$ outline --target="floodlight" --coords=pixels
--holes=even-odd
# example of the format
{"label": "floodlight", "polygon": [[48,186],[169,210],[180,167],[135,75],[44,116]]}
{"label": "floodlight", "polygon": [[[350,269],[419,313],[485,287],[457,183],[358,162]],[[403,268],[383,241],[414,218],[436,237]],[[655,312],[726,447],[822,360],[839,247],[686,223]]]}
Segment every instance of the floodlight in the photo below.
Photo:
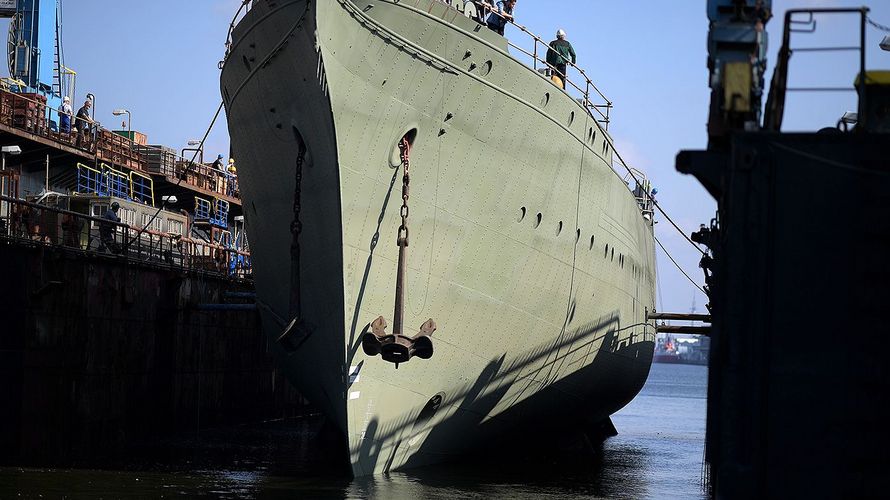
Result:
{"label": "floodlight", "polygon": [[2,153],[7,154],[16,155],[21,154],[22,150],[19,146],[3,146],[2,149]]}
{"label": "floodlight", "polygon": [[176,204],[178,201],[177,197],[173,195],[169,195],[171,196],[163,196],[161,200],[165,203],[172,204]]}
{"label": "floodlight", "polygon": [[890,35],[889,35],[884,37],[884,38],[880,44],[880,48],[886,51],[890,51]]}

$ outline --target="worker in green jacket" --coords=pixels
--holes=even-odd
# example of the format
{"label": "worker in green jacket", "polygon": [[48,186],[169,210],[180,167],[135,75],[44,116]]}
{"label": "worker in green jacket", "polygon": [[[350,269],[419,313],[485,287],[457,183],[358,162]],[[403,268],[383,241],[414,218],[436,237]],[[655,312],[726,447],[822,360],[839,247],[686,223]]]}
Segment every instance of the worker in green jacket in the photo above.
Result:
{"label": "worker in green jacket", "polygon": [[576,54],[570,42],[566,40],[566,33],[561,28],[557,32],[557,39],[550,43],[546,58],[546,63],[555,69],[555,75],[559,80],[558,85],[564,90],[565,86],[567,63],[576,64]]}

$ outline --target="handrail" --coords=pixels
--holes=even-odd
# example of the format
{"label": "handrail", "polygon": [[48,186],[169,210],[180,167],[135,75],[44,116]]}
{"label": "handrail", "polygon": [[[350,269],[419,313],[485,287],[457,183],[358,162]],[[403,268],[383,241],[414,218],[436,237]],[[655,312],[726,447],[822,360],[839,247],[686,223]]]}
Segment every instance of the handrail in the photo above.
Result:
{"label": "handrail", "polygon": [[[76,167],[78,175],[76,191],[80,193],[89,192],[99,195],[105,195],[106,193],[103,189],[103,174],[98,170],[81,163],[77,163]],[[86,183],[81,183],[81,172],[86,170],[86,175],[83,176]],[[94,174],[91,177],[90,173]]]}
{"label": "handrail", "polygon": [[[600,117],[597,121],[603,124],[607,131],[610,121],[610,116],[613,104],[605,95],[592,81],[584,70],[576,64],[567,60],[566,64],[567,68],[572,68],[580,74],[584,81],[585,88],[581,88],[571,79],[565,77],[565,82],[580,92],[583,97],[582,103],[586,109],[595,110]],[[480,19],[484,20],[491,14],[496,15],[529,36],[534,42],[534,47],[532,53],[507,39],[508,46],[518,50],[533,59],[533,69],[538,70],[538,62],[551,71],[556,71],[556,68],[548,63],[538,55],[538,43],[549,50],[550,44],[524,26],[504,16],[491,4],[484,0],[466,0],[482,8]],[[591,99],[591,91],[595,92],[605,103],[596,105]]]}
{"label": "handrail", "polygon": [[[135,171],[131,171],[129,176],[130,182],[130,190],[131,196],[135,201],[138,193],[139,197],[139,201],[146,201],[145,198],[149,198],[151,207],[155,207],[155,200],[153,187],[153,180],[151,177]],[[142,178],[141,182],[137,183],[135,178]],[[146,189],[149,193],[145,193]]]}
{"label": "handrail", "polygon": [[107,185],[109,194],[121,198],[130,199],[131,197],[129,177],[124,172],[117,170],[103,162],[101,165],[103,172],[107,179]]}
{"label": "handrail", "polygon": [[[864,6],[855,8],[813,8],[791,9],[785,12],[783,36],[783,42],[778,55],[778,61],[773,75],[765,109],[764,130],[780,131],[784,117],[787,92],[792,91],[820,91],[857,90],[859,94],[858,113],[858,128],[865,129],[867,114],[863,112],[866,108],[866,101],[867,95],[864,91],[866,66],[866,25],[870,9]],[[791,34],[795,32],[813,33],[816,29],[816,22],[813,17],[814,14],[859,14],[860,20],[860,46],[851,48],[859,53],[859,77],[854,88],[788,88],[787,83],[791,54],[795,51],[808,51],[815,52],[841,49],[848,50],[852,47],[812,47],[800,49],[791,49]],[[802,23],[812,27],[804,31],[792,29],[792,25],[799,22],[792,19],[795,14],[809,14],[808,20]]]}
{"label": "handrail", "polygon": [[242,11],[246,14],[252,8],[252,0],[243,0],[239,8],[234,15],[227,32],[225,44],[226,49],[223,61],[220,62],[220,70],[222,68],[226,59],[227,59],[231,49],[232,43],[232,36]]}
{"label": "handrail", "polygon": [[[599,117],[598,121],[607,131],[610,121],[613,104],[588,76],[584,69],[570,61],[566,61],[567,68],[572,68],[580,74],[584,82],[584,89],[572,80],[565,77],[565,82],[579,92],[582,96],[580,103],[588,110],[594,110]],[[538,56],[538,43],[549,49],[549,44],[522,25],[501,15],[492,4],[485,0],[465,0],[465,3],[472,3],[482,8],[480,15],[483,24],[490,13],[494,13],[526,34],[534,41],[534,48],[532,53],[508,40],[508,46],[516,49],[533,59],[533,69],[538,70],[538,62],[551,71],[557,71],[554,67]],[[232,48],[232,38],[234,30],[242,13],[246,14],[252,8],[253,0],[242,0],[241,4],[233,17],[227,32],[225,44],[226,50],[225,55],[219,66],[222,70]],[[602,103],[595,103],[590,97],[594,93],[602,99]],[[450,6],[454,6],[449,2],[444,2]]]}
{"label": "handrail", "polygon": [[[104,218],[35,203],[16,198],[0,195],[0,204],[7,205],[6,210],[0,210],[0,241],[17,241],[31,245],[41,245],[65,248],[87,253],[109,254],[100,247],[108,248],[112,256],[121,257],[134,262],[171,269],[204,273],[239,279],[251,279],[250,253],[211,242],[202,242],[186,236],[147,229],[140,230],[123,222],[113,222]],[[103,239],[103,227],[108,232]]]}
{"label": "handrail", "polygon": [[[100,159],[124,167],[130,170],[149,173],[144,155],[133,148],[134,144],[130,138],[118,135],[100,126],[99,122],[91,122],[93,130],[88,136],[88,141],[79,142],[77,133],[72,131],[76,126],[76,116],[71,115],[72,132],[53,131],[48,120],[62,112],[42,102],[12,91],[0,89],[0,122],[14,129],[39,136],[65,146],[80,150],[91,158],[95,155]],[[222,186],[227,189],[218,192],[239,200],[240,194],[235,176],[227,172],[218,171],[212,175],[208,166],[195,164],[193,168],[206,177],[200,183],[184,181],[190,185],[216,191]],[[35,108],[32,116],[38,121],[30,124],[26,120],[20,124],[16,124],[16,115],[16,110],[31,105]],[[176,167],[177,173],[182,173],[184,169]],[[103,136],[108,131],[109,143]],[[216,181],[217,176],[225,181]]]}

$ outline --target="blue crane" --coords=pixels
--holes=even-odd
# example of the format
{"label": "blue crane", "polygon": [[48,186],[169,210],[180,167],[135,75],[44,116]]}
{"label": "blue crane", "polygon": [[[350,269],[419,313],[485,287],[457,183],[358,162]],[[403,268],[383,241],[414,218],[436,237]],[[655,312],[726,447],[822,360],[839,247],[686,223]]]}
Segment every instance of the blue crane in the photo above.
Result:
{"label": "blue crane", "polygon": [[62,20],[61,0],[0,0],[0,18],[9,18],[8,55],[9,71],[14,91],[40,94],[47,97],[47,107],[57,109],[61,106],[64,95],[74,99],[76,73],[65,66],[61,40]]}

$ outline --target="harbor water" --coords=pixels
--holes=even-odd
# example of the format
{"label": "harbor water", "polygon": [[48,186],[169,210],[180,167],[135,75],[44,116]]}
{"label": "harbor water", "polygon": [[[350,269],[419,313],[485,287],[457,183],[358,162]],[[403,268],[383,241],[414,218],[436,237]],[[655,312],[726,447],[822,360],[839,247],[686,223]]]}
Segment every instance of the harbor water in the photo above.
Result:
{"label": "harbor water", "polygon": [[0,467],[0,498],[388,498],[423,499],[480,498],[705,498],[701,485],[705,426],[707,371],[706,366],[654,364],[647,382],[639,395],[612,418],[620,435],[610,438],[600,447],[553,457],[523,457],[506,462],[468,458],[462,463],[352,480],[345,479],[336,471],[319,468],[317,457],[307,454],[309,438],[318,424],[309,419],[206,431],[174,441],[147,446],[145,453],[133,453],[115,460],[115,467],[61,469]]}

